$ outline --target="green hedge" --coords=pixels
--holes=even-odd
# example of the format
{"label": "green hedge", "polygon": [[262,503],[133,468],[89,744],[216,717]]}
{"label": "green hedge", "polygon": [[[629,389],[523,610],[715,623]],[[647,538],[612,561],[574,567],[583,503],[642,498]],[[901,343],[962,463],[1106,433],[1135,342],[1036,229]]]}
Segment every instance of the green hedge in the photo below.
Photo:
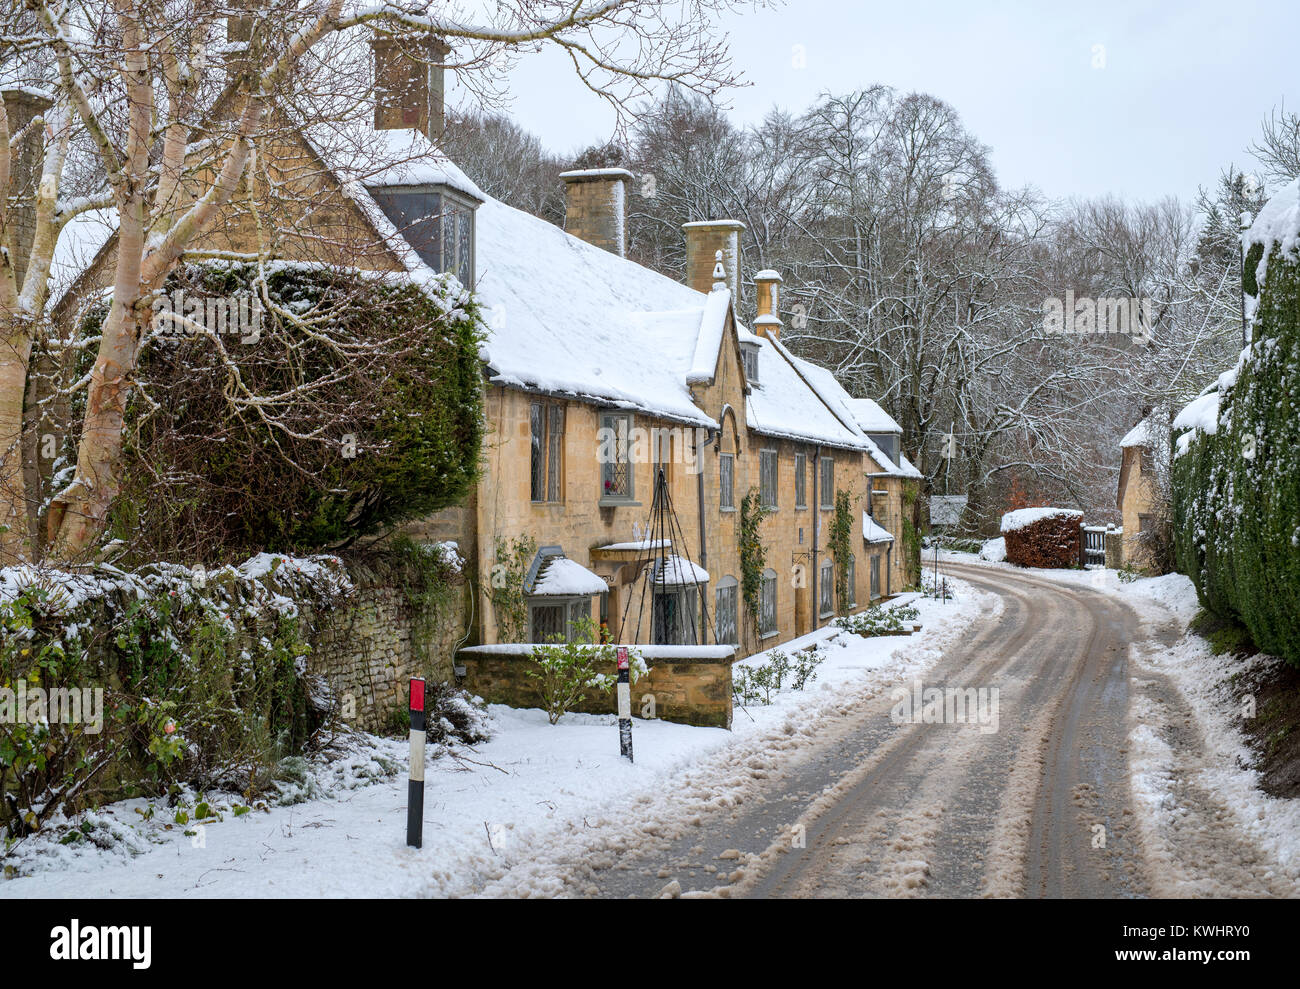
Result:
{"label": "green hedge", "polygon": [[1203,606],[1218,615],[1243,622],[1260,648],[1300,666],[1300,414],[1300,258],[1273,246],[1263,284],[1255,286],[1252,264],[1247,286],[1260,289],[1254,324],[1254,343],[1243,360],[1236,380],[1220,391],[1218,427],[1213,434],[1195,432],[1183,452],[1175,451],[1173,474],[1175,549],[1178,568],[1192,578]]}

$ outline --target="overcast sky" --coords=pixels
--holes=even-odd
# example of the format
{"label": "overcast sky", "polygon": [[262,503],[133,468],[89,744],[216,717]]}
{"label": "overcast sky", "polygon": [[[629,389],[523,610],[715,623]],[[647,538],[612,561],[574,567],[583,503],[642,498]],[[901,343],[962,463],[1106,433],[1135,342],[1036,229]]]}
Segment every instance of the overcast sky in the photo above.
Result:
{"label": "overcast sky", "polygon": [[[735,65],[752,85],[728,95],[734,120],[756,123],[773,104],[801,111],[823,90],[843,92],[877,83],[930,93],[954,105],[969,130],[990,147],[1000,181],[1008,187],[1031,183],[1053,198],[1113,193],[1132,199],[1193,198],[1198,185],[1210,185],[1226,163],[1251,166],[1246,150],[1270,109],[1284,101],[1288,109],[1300,109],[1300,0],[1086,1],[1082,3],[911,0],[905,3],[795,0],[783,8],[730,15],[719,26],[730,35]],[[512,75],[513,115],[554,150],[567,153],[610,136],[610,112],[584,90],[560,56],[530,56]],[[1094,46],[1104,46],[1104,67],[1094,68]],[[807,64],[796,68],[795,45],[802,45]]]}

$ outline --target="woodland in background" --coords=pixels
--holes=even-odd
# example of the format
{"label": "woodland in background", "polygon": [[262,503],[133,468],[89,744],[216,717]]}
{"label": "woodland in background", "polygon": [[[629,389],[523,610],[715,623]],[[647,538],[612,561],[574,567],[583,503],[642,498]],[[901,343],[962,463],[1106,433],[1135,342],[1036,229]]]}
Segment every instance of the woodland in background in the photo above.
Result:
{"label": "woodland in background", "polygon": [[[1119,521],[1115,506],[1120,438],[1147,413],[1167,419],[1235,360],[1242,346],[1239,235],[1241,215],[1257,213],[1270,190],[1300,174],[1300,117],[1282,108],[1264,120],[1251,171],[1229,166],[1201,190],[1196,202],[1129,203],[1113,198],[1051,203],[1033,188],[1005,189],[998,184],[987,149],[946,103],[932,96],[876,86],[848,94],[825,94],[802,114],[773,109],[757,127],[739,127],[707,98],[676,91],[638,111],[624,139],[567,158],[546,150],[538,139],[503,114],[453,114],[443,148],[492,196],[562,226],[564,210],[561,170],[578,167],[626,167],[635,174],[628,211],[628,256],[677,280],[684,276],[683,222],[730,217],[744,222],[742,278],[769,266],[783,274],[783,338],[796,353],[832,368],[854,395],[875,398],[902,424],[905,450],[936,492],[969,493],[968,528],[991,532],[1003,510],[1048,503],[1082,508],[1090,521]],[[1150,298],[1152,322],[1144,337],[1052,335],[1043,326],[1043,301],[1069,291],[1077,298]],[[947,432],[957,435],[958,456],[949,463],[940,454]],[[741,319],[753,319],[753,294],[742,288]]]}

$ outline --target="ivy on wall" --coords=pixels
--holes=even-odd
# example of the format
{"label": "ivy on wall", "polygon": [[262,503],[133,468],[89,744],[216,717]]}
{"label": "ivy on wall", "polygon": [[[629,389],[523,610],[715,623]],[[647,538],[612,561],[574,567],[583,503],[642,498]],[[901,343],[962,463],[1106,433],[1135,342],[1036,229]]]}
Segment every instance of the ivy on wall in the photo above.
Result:
{"label": "ivy on wall", "polygon": [[835,566],[835,594],[838,613],[847,616],[850,601],[848,577],[848,567],[852,554],[851,540],[853,525],[852,511],[854,500],[847,490],[841,489],[836,492],[835,508],[828,533],[828,548],[832,554]]}
{"label": "ivy on wall", "polygon": [[737,521],[742,595],[749,620],[746,627],[753,632],[756,642],[760,637],[760,597],[763,574],[767,564],[767,549],[762,540],[760,530],[762,522],[772,513],[772,509],[762,505],[759,490],[754,486],[742,499]]}
{"label": "ivy on wall", "polygon": [[523,584],[529,567],[538,549],[534,537],[525,535],[508,540],[497,539],[495,549],[495,563],[489,576],[485,590],[492,607],[497,629],[498,640],[502,642],[526,642],[528,634],[528,610],[523,591]]}

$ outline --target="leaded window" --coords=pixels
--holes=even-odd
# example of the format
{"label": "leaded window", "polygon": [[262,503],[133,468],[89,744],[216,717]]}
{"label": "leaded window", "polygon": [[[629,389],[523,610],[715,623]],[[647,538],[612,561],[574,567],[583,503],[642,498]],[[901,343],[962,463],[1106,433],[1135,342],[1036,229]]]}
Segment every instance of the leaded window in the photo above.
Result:
{"label": "leaded window", "polygon": [[760,607],[759,624],[760,634],[765,636],[774,633],[778,630],[777,613],[777,576],[774,570],[769,569],[764,572],[760,587]]}
{"label": "leaded window", "polygon": [[796,453],[795,458],[795,508],[807,508],[806,490],[807,486],[807,455],[803,453]]}
{"label": "leaded window", "polygon": [[760,498],[762,506],[770,508],[778,508],[778,463],[777,450],[761,450],[760,455]]}
{"label": "leaded window", "polygon": [[722,509],[731,509],[735,508],[734,497],[734,454],[720,454],[719,459],[719,504]]}
{"label": "leaded window", "polygon": [[720,581],[716,591],[715,620],[715,639],[718,644],[738,644],[738,583],[734,577],[727,576]]}
{"label": "leaded window", "polygon": [[601,428],[610,441],[601,444],[602,457],[601,472],[601,495],[602,499],[627,500],[633,499],[633,471],[629,453],[629,438],[632,426],[632,416],[608,413],[601,416]]}
{"label": "leaded window", "polygon": [[824,457],[820,461],[819,503],[822,509],[833,509],[835,504],[834,460]]}
{"label": "leaded window", "polygon": [[530,484],[531,500],[535,502],[560,502],[563,498],[563,461],[565,410],[562,404],[536,401],[530,404]]}

